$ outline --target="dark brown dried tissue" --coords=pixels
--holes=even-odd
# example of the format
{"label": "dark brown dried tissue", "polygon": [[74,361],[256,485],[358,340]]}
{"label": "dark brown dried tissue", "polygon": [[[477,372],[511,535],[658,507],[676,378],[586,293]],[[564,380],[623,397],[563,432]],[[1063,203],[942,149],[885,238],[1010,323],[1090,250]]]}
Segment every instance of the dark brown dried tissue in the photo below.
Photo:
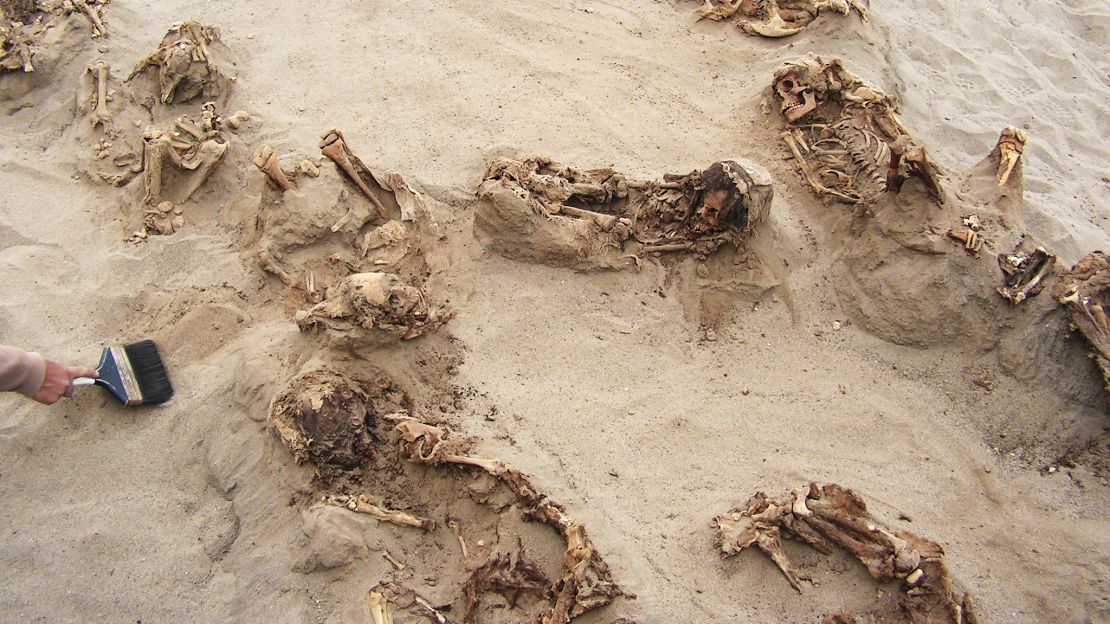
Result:
{"label": "dark brown dried tissue", "polygon": [[841,613],[828,616],[825,624],[851,624],[868,622],[930,624],[978,624],[969,593],[959,597],[953,590],[950,575],[943,559],[944,551],[940,545],[907,531],[889,529],[870,514],[862,498],[851,490],[836,484],[811,484],[773,499],[759,492],[745,504],[715,518],[713,522],[715,544],[723,557],[731,557],[754,544],[771,558],[796,590],[801,591],[801,580],[811,580],[794,569],[782,547],[781,539],[784,533],[794,536],[824,554],[830,554],[833,545],[840,547],[864,564],[872,578],[883,583],[901,580],[901,591],[883,593],[872,610],[864,615]]}

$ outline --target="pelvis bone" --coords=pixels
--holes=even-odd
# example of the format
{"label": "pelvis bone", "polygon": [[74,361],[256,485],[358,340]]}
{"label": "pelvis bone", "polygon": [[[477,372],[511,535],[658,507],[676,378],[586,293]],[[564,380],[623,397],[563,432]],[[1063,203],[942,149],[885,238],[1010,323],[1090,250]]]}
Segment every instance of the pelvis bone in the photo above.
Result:
{"label": "pelvis bone", "polygon": [[840,61],[811,55],[785,65],[774,73],[773,95],[788,126],[783,139],[810,186],[818,193],[851,204],[871,201],[886,191],[898,192],[908,176],[921,180],[933,200],[942,205],[946,198],[939,179],[940,171],[927,157],[924,149],[914,141],[896,116],[897,104],[894,98],[868,86],[844,69]]}
{"label": "pelvis bone", "polygon": [[846,16],[852,11],[856,12],[864,22],[868,21],[867,8],[858,0],[703,0],[703,5],[697,11],[698,18],[722,21],[734,19],[737,26],[749,34],[773,38],[787,37],[796,34],[808,26],[823,12],[835,12]]}
{"label": "pelvis bone", "polygon": [[638,254],[680,252],[708,255],[726,243],[739,244],[763,221],[770,209],[772,194],[770,174],[762,167],[739,159],[717,162],[702,170],[683,175],[667,175],[657,182],[631,180],[611,169],[576,170],[540,156],[521,160],[502,159],[492,164],[479,188],[475,222],[477,230],[491,248],[507,256],[558,266],[585,268],[615,268],[625,266]]}
{"label": "pelvis bone", "polygon": [[951,589],[951,580],[943,559],[944,551],[938,544],[909,532],[891,530],[870,515],[862,498],[853,491],[835,484],[820,485],[813,483],[776,498],[758,493],[745,504],[715,518],[713,522],[715,544],[723,557],[730,557],[754,545],[769,556],[796,590],[801,591],[801,580],[810,580],[795,570],[782,547],[781,538],[784,531],[827,555],[834,545],[845,550],[865,565],[870,575],[879,582],[903,580],[903,592],[883,594],[875,608],[859,620],[848,614],[838,614],[825,619],[827,623],[839,623],[877,621],[890,623],[977,624],[969,594],[959,598]]}

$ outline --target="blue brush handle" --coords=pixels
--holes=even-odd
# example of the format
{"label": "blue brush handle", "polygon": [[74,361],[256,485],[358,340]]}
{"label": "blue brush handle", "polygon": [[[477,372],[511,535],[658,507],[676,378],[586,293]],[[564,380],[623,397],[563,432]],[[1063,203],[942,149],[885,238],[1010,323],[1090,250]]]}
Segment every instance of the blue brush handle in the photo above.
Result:
{"label": "blue brush handle", "polygon": [[128,405],[128,397],[117,365],[111,354],[110,348],[105,348],[97,368],[98,378],[75,378],[72,382],[74,386],[89,385],[97,385],[106,389],[118,400],[124,405]]}

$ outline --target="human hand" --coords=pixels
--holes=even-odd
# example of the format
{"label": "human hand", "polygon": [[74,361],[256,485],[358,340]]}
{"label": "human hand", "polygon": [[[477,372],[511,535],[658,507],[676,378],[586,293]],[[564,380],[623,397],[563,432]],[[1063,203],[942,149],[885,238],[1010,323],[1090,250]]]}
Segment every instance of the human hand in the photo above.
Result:
{"label": "human hand", "polygon": [[78,377],[88,377],[95,378],[99,376],[96,370],[82,367],[70,367],[54,361],[47,360],[44,382],[36,394],[31,399],[50,406],[64,396],[72,396],[73,388],[72,380]]}

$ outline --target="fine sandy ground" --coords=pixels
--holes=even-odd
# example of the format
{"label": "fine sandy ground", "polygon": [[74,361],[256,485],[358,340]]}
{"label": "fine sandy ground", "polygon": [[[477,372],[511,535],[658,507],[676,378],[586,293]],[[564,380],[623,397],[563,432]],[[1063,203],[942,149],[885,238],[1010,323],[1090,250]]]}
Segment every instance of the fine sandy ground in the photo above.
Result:
{"label": "fine sandy ground", "polygon": [[[1025,128],[1025,225],[1069,267],[1090,250],[1110,248],[1110,107],[1110,9],[1101,1],[871,2],[872,21],[830,17],[790,40],[756,40],[725,24],[694,21],[696,3],[635,0],[270,3],[114,0],[106,9],[110,38],[82,44],[48,81],[0,116],[0,277],[0,341],[74,363],[95,362],[103,343],[155,338],[170,368],[178,396],[160,408],[123,410],[93,389],[49,409],[9,395],[0,401],[0,621],[369,621],[365,592],[392,571],[379,552],[431,570],[440,555],[408,530],[366,519],[355,527],[366,542],[342,566],[318,565],[305,502],[317,494],[310,467],[296,465],[264,422],[270,400],[316,351],[292,321],[287,288],[259,269],[248,235],[267,182],[250,163],[251,148],[266,141],[282,152],[315,153],[320,133],[337,126],[366,163],[399,172],[423,193],[445,233],[435,295],[457,314],[442,331],[360,357],[333,355],[347,370],[382,369],[411,395],[417,412],[479,439],[477,450],[521,467],[586,527],[617,581],[634,595],[578,620],[590,624],[625,616],[644,622],[815,622],[832,611],[865,609],[877,588],[859,564],[787,544],[789,554],[820,583],[797,594],[758,551],[721,561],[711,544],[710,520],[760,490],[776,494],[812,481],[840,483],[861,493],[878,519],[942,543],[956,584],[974,595],[982,622],[1110,622],[1110,499],[1106,397],[1082,338],[1070,335],[1062,311],[1045,312],[1043,349],[993,339],[948,306],[906,313],[936,327],[927,341],[855,313],[860,303],[837,287],[836,253],[851,246],[848,208],[819,202],[783,156],[777,116],[762,112],[774,68],[807,52],[841,57],[853,72],[902,101],[902,120],[944,168],[963,172],[985,156],[1006,124]],[[721,264],[700,275],[688,263],[591,274],[514,261],[487,252],[472,231],[474,191],[491,159],[540,153],[582,168],[608,166],[640,179],[687,172],[736,155],[760,162],[774,175],[776,199],[761,246],[773,277],[768,290],[714,288]],[[123,242],[137,208],[132,194],[83,177],[74,96],[83,67],[102,57],[121,75],[160,41],[170,23],[190,18],[218,26],[240,65],[227,109],[253,115],[213,179],[185,205],[185,229],[135,245]],[[965,300],[985,316],[1033,314],[1009,310],[988,284],[954,278],[946,287],[983,292]],[[415,572],[408,582],[445,603],[452,602],[451,572]],[[993,253],[975,260],[953,247],[953,263],[994,263]],[[441,529],[443,553],[455,544]]]}

